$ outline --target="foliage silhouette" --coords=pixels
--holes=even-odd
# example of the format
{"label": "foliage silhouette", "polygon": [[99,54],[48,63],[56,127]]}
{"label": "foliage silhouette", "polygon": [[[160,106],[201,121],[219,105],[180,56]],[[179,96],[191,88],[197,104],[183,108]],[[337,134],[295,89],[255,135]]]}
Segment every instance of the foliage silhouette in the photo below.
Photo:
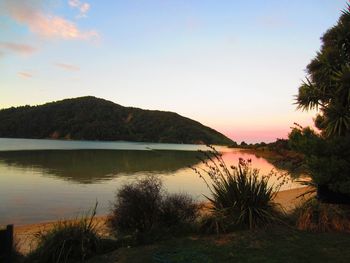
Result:
{"label": "foliage silhouette", "polygon": [[279,221],[283,214],[281,207],[274,203],[273,200],[281,186],[288,180],[286,176],[282,175],[280,177],[281,181],[276,185],[269,185],[269,178],[277,174],[271,172],[269,175],[259,176],[259,170],[251,168],[251,161],[240,159],[238,166],[232,166],[228,167],[222,158],[222,156],[215,148],[211,147],[211,151],[203,152],[205,157],[202,161],[205,166],[204,169],[192,168],[205,182],[211,192],[211,196],[206,198],[210,201],[211,216],[204,219],[204,228],[211,228],[217,232],[226,232],[238,227],[253,229],[261,226],[265,226],[273,222]]}
{"label": "foliage silhouette", "polygon": [[162,182],[158,177],[152,176],[140,179],[135,183],[126,184],[118,191],[109,216],[109,222],[112,229],[114,229],[119,236],[126,236],[130,235],[135,239],[137,243],[146,243],[151,242],[157,239],[161,239],[168,235],[181,234],[181,232],[191,230],[199,212],[199,205],[188,195],[184,193],[170,194],[165,192]]}
{"label": "foliage silhouette", "polygon": [[317,186],[319,199],[324,202],[337,203],[350,203],[350,83],[350,4],[342,13],[337,24],[328,30],[321,38],[322,42],[321,49],[316,56],[307,67],[308,76],[300,87],[296,100],[299,109],[306,110],[317,109],[318,113],[314,121],[316,126],[322,133],[318,134],[309,128],[303,128],[297,125],[292,131],[289,136],[291,147],[295,150],[303,153],[312,179]]}
{"label": "foliage silhouette", "polygon": [[315,120],[315,124],[322,132],[326,136],[342,136],[349,135],[350,127],[350,5],[348,5],[339,19],[337,24],[327,31],[322,37],[322,45],[321,49],[316,56],[307,67],[307,71],[308,75],[305,80],[299,88],[299,92],[296,101],[298,108],[305,110],[316,109],[320,111]]}

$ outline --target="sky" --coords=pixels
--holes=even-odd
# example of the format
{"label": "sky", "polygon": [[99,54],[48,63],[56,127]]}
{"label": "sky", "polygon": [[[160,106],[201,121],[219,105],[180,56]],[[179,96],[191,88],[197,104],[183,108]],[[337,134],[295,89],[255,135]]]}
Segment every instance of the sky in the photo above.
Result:
{"label": "sky", "polygon": [[24,105],[35,105],[63,99],[90,95],[109,100],[121,105],[158,110],[172,111],[196,120],[221,132],[234,140],[252,143],[263,141],[269,142],[279,138],[286,138],[294,121],[304,126],[311,125],[315,112],[301,112],[296,110],[295,99],[299,87],[306,74],[305,68],[321,46],[320,38],[325,31],[336,23],[347,0],[130,0],[0,0],[0,108]]}

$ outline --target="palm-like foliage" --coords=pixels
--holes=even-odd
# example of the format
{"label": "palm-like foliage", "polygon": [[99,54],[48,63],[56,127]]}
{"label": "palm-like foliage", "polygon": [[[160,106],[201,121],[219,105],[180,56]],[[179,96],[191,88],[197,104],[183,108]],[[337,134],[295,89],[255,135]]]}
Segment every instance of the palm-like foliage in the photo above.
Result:
{"label": "palm-like foliage", "polygon": [[211,212],[215,219],[215,227],[217,231],[227,231],[235,227],[240,226],[247,227],[251,229],[274,222],[280,218],[282,211],[278,205],[273,202],[279,188],[286,182],[287,178],[285,176],[277,186],[269,185],[269,179],[275,173],[271,172],[269,175],[259,176],[259,170],[251,168],[251,161],[240,159],[238,166],[227,167],[220,153],[211,146],[211,151],[202,153],[206,156],[202,161],[205,167],[204,169],[197,168],[193,168],[198,175],[204,180],[211,192],[211,197],[206,197],[211,204]]}
{"label": "palm-like foliage", "polygon": [[[337,24],[328,30],[322,37],[322,45],[321,49],[307,67],[308,76],[299,88],[299,92],[296,99],[296,103],[299,109],[306,110],[317,109],[318,113],[314,121],[317,128],[322,131],[319,135],[307,128],[303,129],[299,127],[293,129],[289,136],[289,141],[292,149],[305,154],[305,160],[308,167],[311,178],[318,188],[318,199],[327,202],[338,202],[346,197],[339,198],[338,195],[340,194],[349,196],[350,192],[350,156],[348,151],[350,139],[350,4],[342,13]],[[328,189],[330,192],[326,194],[320,189]]]}
{"label": "palm-like foliage", "polygon": [[299,88],[299,92],[296,99],[296,103],[299,109],[307,110],[315,109],[320,111],[316,125],[322,130],[324,135],[328,137],[337,136],[343,136],[349,134],[350,130],[350,6],[348,5],[346,9],[342,13],[337,25],[326,32],[322,38],[323,44],[320,51],[307,67],[308,76]]}
{"label": "palm-like foliage", "polygon": [[[350,136],[346,136],[344,137],[338,136],[325,139],[319,136],[316,132],[309,128],[295,127],[289,135],[289,144],[292,149],[305,155],[305,162],[308,168],[308,172],[314,184],[320,189],[325,187],[338,194],[348,195],[350,200]],[[332,200],[327,196],[325,198],[319,190],[319,200]],[[340,198],[334,197],[334,201]]]}

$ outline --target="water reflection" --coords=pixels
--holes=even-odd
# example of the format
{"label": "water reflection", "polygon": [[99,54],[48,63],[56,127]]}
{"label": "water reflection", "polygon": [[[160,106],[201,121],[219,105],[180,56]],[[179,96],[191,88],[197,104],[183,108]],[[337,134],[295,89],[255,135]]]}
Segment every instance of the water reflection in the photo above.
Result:
{"label": "water reflection", "polygon": [[119,151],[109,150],[81,150],[61,151],[51,150],[49,151],[18,151],[0,152],[0,162],[3,162],[6,166],[10,167],[26,169],[33,168],[42,170],[45,174],[59,177],[62,179],[74,182],[88,184],[111,179],[121,174],[126,175],[140,173],[162,174],[173,173],[180,169],[195,165],[199,162],[197,158],[198,152],[182,151],[141,151],[123,150]]}
{"label": "water reflection", "polygon": [[[204,168],[197,159],[199,153],[195,151],[175,151],[171,149],[165,150],[147,150],[143,151],[127,150],[56,150],[14,151],[0,152],[0,224],[24,224],[63,218],[71,218],[76,216],[81,212],[86,211],[92,207],[97,199],[99,203],[98,214],[108,214],[110,201],[114,199],[115,191],[126,183],[130,183],[139,178],[151,174],[157,175],[163,180],[165,189],[171,192],[185,192],[190,194],[198,200],[204,200],[203,195],[211,195],[203,180],[188,167],[193,166]],[[237,149],[223,149],[225,162],[229,165],[237,165],[238,158],[252,159],[253,166],[260,169],[262,174],[266,174],[275,167],[264,159]],[[283,187],[287,189],[299,186],[292,183]],[[275,183],[276,178],[272,178],[271,183]],[[165,148],[167,145],[158,145]]]}

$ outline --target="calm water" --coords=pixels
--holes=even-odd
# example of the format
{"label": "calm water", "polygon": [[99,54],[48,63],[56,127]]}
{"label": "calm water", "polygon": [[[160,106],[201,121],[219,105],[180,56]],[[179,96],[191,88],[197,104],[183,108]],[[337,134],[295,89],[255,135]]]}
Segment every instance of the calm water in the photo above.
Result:
{"label": "calm water", "polygon": [[[114,197],[115,191],[124,184],[146,175],[153,174],[159,175],[163,179],[165,186],[169,192],[188,192],[196,199],[203,199],[203,194],[209,193],[205,185],[189,167],[199,167],[197,149],[205,149],[204,146],[193,145],[115,142],[64,141],[54,140],[6,139],[0,138],[0,224],[14,223],[19,224],[31,223],[73,217],[92,207],[97,199],[98,203],[98,214],[106,214]],[[267,173],[274,167],[265,160],[239,150],[220,147],[227,163],[236,165],[239,157],[252,159],[254,167],[259,168],[262,173]],[[292,182],[283,188],[286,189],[298,186]]]}

